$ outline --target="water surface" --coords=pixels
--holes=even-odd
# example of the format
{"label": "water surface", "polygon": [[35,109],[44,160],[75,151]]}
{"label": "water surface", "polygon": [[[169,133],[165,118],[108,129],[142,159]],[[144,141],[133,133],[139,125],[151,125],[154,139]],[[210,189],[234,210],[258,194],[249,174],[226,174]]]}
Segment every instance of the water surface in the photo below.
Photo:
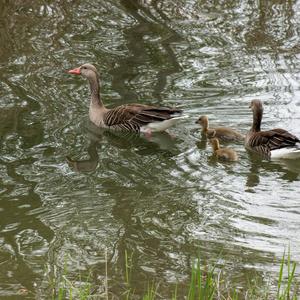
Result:
{"label": "water surface", "polygon": [[[95,287],[95,293],[104,292],[105,260],[108,265],[108,279],[111,295],[120,296],[125,290],[125,252],[132,256],[131,283],[137,295],[144,295],[148,282],[157,281],[162,298],[169,298],[177,281],[185,289],[194,260],[198,256],[223,268],[229,283],[245,291],[249,278],[255,275],[265,284],[264,278],[276,279],[280,259],[285,248],[290,245],[293,260],[300,263],[300,205],[299,201],[300,161],[269,162],[246,152],[242,144],[231,145],[239,152],[240,160],[234,164],[218,162],[211,157],[211,148],[202,138],[195,121],[201,114],[208,114],[212,124],[235,127],[245,134],[251,124],[250,101],[255,98],[263,99],[265,108],[263,128],[284,127],[300,137],[300,59],[299,35],[300,1],[270,1],[266,3],[247,1],[131,1],[99,1],[91,3],[84,1],[5,1],[0,2],[0,251],[0,297],[4,299],[23,299],[22,291],[28,290],[27,299],[49,299],[53,289],[52,282],[60,278],[66,269],[70,280],[77,284],[88,279]],[[158,133],[150,140],[137,136],[97,130],[88,122],[89,91],[85,81],[63,72],[87,62],[95,63],[101,73],[101,95],[107,107],[132,102],[181,107],[191,117],[171,130],[172,135]]]}

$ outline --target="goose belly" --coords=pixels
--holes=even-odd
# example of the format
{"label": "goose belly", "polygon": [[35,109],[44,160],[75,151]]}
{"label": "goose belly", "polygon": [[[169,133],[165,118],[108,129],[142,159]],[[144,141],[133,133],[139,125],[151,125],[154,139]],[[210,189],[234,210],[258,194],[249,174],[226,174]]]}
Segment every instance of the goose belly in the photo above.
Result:
{"label": "goose belly", "polygon": [[271,159],[300,159],[300,148],[298,147],[288,147],[284,148],[273,150],[271,152]]}
{"label": "goose belly", "polygon": [[150,130],[152,132],[157,132],[164,131],[169,128],[173,126],[179,121],[188,117],[189,116],[180,116],[159,122],[153,122],[141,127],[140,130],[142,132],[146,132]]}

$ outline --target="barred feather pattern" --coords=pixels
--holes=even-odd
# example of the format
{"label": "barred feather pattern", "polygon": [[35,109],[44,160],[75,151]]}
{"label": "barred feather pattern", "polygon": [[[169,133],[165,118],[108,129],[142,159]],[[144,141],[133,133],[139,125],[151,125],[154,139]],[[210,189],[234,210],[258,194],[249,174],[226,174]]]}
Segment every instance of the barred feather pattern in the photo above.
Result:
{"label": "barred feather pattern", "polygon": [[269,156],[271,151],[274,150],[287,147],[292,147],[296,145],[300,140],[295,136],[283,129],[277,128],[268,131],[250,132],[247,135],[245,143],[246,147],[250,148],[264,155]]}
{"label": "barred feather pattern", "polygon": [[[95,66],[88,64],[84,64],[76,69],[69,70],[70,74],[80,75],[88,80],[90,86],[91,96],[89,115],[90,119],[96,126],[101,127],[133,132],[140,132],[141,128],[149,124],[155,125],[151,123],[161,122],[163,124],[154,124],[157,125],[164,125],[165,127],[161,126],[161,130],[167,130],[166,123],[171,125],[176,122],[163,122],[174,118],[181,114],[182,110],[165,107],[155,107],[139,104],[132,104],[122,105],[113,109],[107,109],[101,100],[100,95],[100,88],[99,75]],[[158,131],[160,126],[154,126]]]}
{"label": "barred feather pattern", "polygon": [[276,128],[271,130],[265,131],[261,131],[260,128],[261,123],[263,114],[263,106],[261,100],[252,100],[250,106],[253,112],[253,121],[252,126],[245,139],[245,147],[253,150],[267,157],[271,157],[271,151],[283,148],[291,147],[295,147],[300,141],[296,136],[281,128]]}
{"label": "barred feather pattern", "polygon": [[160,108],[145,105],[137,104],[128,104],[119,106],[113,109],[108,110],[104,115],[103,122],[105,126],[117,130],[129,131],[136,132],[140,132],[141,127],[153,122],[159,122],[170,119],[176,114],[181,114],[182,110],[164,107]]}

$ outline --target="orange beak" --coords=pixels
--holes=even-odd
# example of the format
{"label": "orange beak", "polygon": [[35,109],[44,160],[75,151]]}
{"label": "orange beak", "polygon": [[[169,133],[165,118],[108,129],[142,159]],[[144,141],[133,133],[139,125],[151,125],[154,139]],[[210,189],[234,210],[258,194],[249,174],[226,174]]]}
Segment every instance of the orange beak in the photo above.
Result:
{"label": "orange beak", "polygon": [[81,72],[80,68],[76,68],[68,71],[69,74],[80,75],[81,73]]}

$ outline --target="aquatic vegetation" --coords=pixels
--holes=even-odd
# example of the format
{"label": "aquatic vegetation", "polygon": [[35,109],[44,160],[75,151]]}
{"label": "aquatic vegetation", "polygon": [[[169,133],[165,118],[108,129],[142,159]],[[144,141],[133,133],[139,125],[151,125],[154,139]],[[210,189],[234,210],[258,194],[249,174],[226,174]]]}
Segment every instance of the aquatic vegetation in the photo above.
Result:
{"label": "aquatic vegetation", "polygon": [[[269,285],[265,286],[261,286],[254,278],[249,284],[247,291],[242,291],[237,288],[230,286],[222,269],[218,269],[216,265],[205,264],[200,258],[195,259],[191,269],[191,273],[185,292],[186,296],[185,299],[192,300],[211,300],[215,299],[222,300],[231,300],[246,299],[250,300],[263,299],[290,300],[297,300],[297,294],[299,291],[299,286],[295,277],[296,263],[291,261],[290,250],[287,254],[284,252],[280,263],[277,283],[277,287]],[[53,289],[53,300],[74,299],[86,300],[91,299],[119,299],[109,293],[107,269],[106,264],[106,271],[105,288],[101,287],[104,292],[98,294],[97,287],[93,287],[89,277],[78,287],[73,284],[67,277],[66,269],[58,285],[57,290]],[[125,290],[120,299],[138,299],[131,284],[131,272],[133,255],[125,251],[125,272],[123,280],[125,284]],[[149,300],[162,299],[159,290],[159,283],[153,281],[148,283],[145,289],[143,300]],[[175,286],[174,290],[171,292],[170,299],[175,300],[180,299],[178,295],[178,282]]]}

